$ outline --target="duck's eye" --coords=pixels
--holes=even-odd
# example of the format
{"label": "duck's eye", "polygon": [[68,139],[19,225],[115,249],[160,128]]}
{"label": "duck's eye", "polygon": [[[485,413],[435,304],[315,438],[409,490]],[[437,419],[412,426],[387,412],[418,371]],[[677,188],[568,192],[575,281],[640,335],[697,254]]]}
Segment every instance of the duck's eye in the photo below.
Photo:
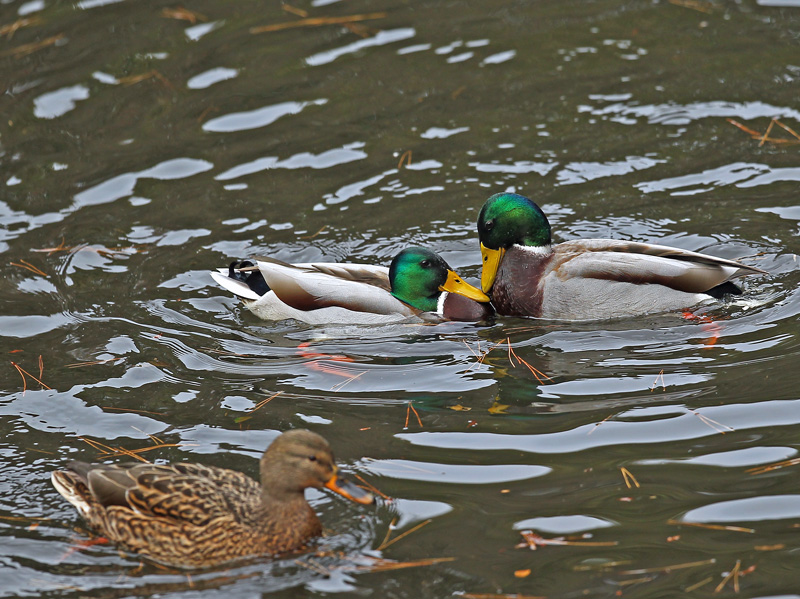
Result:
{"label": "duck's eye", "polygon": [[491,231],[494,227],[495,223],[494,220],[492,220],[485,222],[484,227],[484,228],[487,232]]}
{"label": "duck's eye", "polygon": [[431,265],[430,260],[426,259],[423,259],[420,263],[420,265],[424,268],[429,268]]}
{"label": "duck's eye", "polygon": [[309,461],[314,462],[318,461],[317,460],[317,457],[315,455],[312,455],[308,456]]}

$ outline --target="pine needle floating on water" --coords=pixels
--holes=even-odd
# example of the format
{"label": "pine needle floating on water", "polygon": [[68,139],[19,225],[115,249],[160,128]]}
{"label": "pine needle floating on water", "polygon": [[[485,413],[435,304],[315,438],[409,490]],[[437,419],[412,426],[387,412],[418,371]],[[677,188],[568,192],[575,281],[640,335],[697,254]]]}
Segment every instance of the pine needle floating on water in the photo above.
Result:
{"label": "pine needle floating on water", "polygon": [[[765,133],[761,133],[752,129],[733,119],[729,118],[726,121],[747,133],[754,139],[759,139],[759,148],[766,143],[779,144],[786,144],[791,145],[800,144],[800,135],[790,127],[780,122],[777,118],[773,118],[770,122]],[[774,125],[777,125],[789,133],[795,139],[777,138],[770,138],[769,135]]]}
{"label": "pine needle floating on water", "polygon": [[670,519],[666,524],[670,525],[689,526],[713,530],[719,530],[737,532],[754,533],[755,529],[726,525],[708,524],[699,522],[695,522],[674,520]]}
{"label": "pine needle floating on water", "polygon": [[770,464],[751,468],[745,471],[750,474],[753,475],[761,474],[775,470],[800,464],[800,458],[794,458]]}
{"label": "pine needle floating on water", "polygon": [[543,596],[524,595],[515,593],[509,594],[478,593],[465,593],[458,595],[462,599],[548,599]]}
{"label": "pine needle floating on water", "polygon": [[326,577],[331,577],[332,571],[319,564],[315,562],[309,557],[306,561],[298,560],[300,559],[294,560],[294,563],[301,567],[305,568],[322,575]]}
{"label": "pine needle floating on water", "polygon": [[12,49],[0,53],[0,56],[13,56],[16,58],[20,58],[31,54],[41,49],[54,45],[66,37],[63,33],[45,39],[41,41],[22,45]]}
{"label": "pine needle floating on water", "polygon": [[23,259],[20,259],[19,262],[10,262],[10,265],[22,268],[30,271],[38,275],[45,277],[49,277],[50,276],[37,267],[27,261]]}
{"label": "pine needle floating on water", "polygon": [[278,391],[272,395],[256,404],[252,409],[248,411],[246,415],[235,418],[234,421],[237,424],[245,421],[253,417],[252,414],[274,399],[284,393],[284,391]]}
{"label": "pine needle floating on water", "polygon": [[515,546],[515,548],[528,548],[532,550],[549,545],[568,546],[601,547],[609,547],[618,545],[619,541],[595,541],[569,540],[565,537],[552,538],[548,539],[536,534],[531,530],[524,530],[519,532],[525,541]]}
{"label": "pine needle floating on water", "polygon": [[661,369],[654,382],[650,389],[651,393],[658,385],[659,379],[660,377],[662,389],[664,392],[666,389],[664,378],[664,371],[665,370]]}
{"label": "pine needle floating on water", "polygon": [[688,562],[657,567],[620,571],[619,574],[624,575],[637,575],[662,572],[667,573],[677,570],[697,567],[716,563],[716,558],[710,558],[710,559],[693,562]]}
{"label": "pine needle floating on water", "polygon": [[61,252],[93,251],[104,257],[113,257],[119,255],[127,255],[145,252],[146,250],[139,246],[134,245],[123,247],[108,248],[100,247],[96,247],[84,244],[73,246],[66,245],[63,237],[59,245],[53,247],[30,249],[31,252],[51,254]]}
{"label": "pine needle floating on water", "polygon": [[387,501],[393,501],[393,499],[379,490],[379,489],[367,481],[357,473],[349,473],[354,477],[359,480],[364,488],[379,496],[383,499]]}
{"label": "pine needle floating on water", "polygon": [[614,416],[616,414],[609,414],[609,415],[599,422],[595,423],[593,428],[587,432],[587,436],[592,434],[599,426],[606,422]]}
{"label": "pine needle floating on water", "polygon": [[689,593],[713,581],[713,577],[709,576],[699,582],[688,587],[684,591],[685,593]]}
{"label": "pine needle floating on water", "polygon": [[308,17],[308,13],[306,10],[295,7],[288,4],[282,4],[282,9],[287,12],[303,18]]}
{"label": "pine needle floating on water", "polygon": [[396,537],[390,540],[390,536],[397,519],[394,519],[391,524],[383,541],[377,550],[380,551],[409,535],[415,532],[430,523],[433,519],[429,519],[421,523],[402,533]]}
{"label": "pine needle floating on water", "polygon": [[417,419],[420,427],[424,428],[420,417],[417,411],[413,406],[412,402],[408,402],[407,407],[407,412],[404,426],[404,430],[408,429],[410,414],[412,410]]}
{"label": "pine needle floating on water", "polygon": [[720,434],[724,434],[728,432],[734,432],[736,429],[718,422],[708,417],[701,414],[697,411],[691,408],[687,408],[689,412],[690,412],[696,416],[705,424]]}
{"label": "pine needle floating on water", "polygon": [[331,391],[339,391],[345,386],[353,381],[358,379],[369,371],[364,370],[352,375],[343,370],[340,370],[335,373],[341,376],[348,376],[347,379],[336,384],[331,387]]}
{"label": "pine needle floating on water", "polygon": [[[514,350],[509,337],[505,341],[501,341],[494,344],[485,351],[481,351],[480,342],[478,345],[478,351],[481,352],[479,356],[470,346],[464,338],[462,341],[465,345],[477,359],[478,361],[467,369],[468,372],[477,365],[483,364],[487,355],[496,348],[506,344],[507,347],[509,363],[514,367],[523,365],[530,371],[540,384],[545,384],[545,380],[552,381],[552,378],[540,371],[518,355]],[[513,362],[516,358],[517,363]]]}
{"label": "pine needle floating on water", "polygon": [[411,561],[401,562],[377,558],[369,558],[374,560],[372,564],[368,566],[357,567],[355,571],[370,572],[376,572],[389,571],[417,567],[423,567],[443,563],[455,561],[455,557],[441,557],[437,558],[427,558]]}
{"label": "pine needle floating on water", "polygon": [[126,359],[123,357],[119,356],[117,357],[101,360],[90,361],[75,363],[67,364],[66,367],[69,368],[78,368],[88,366],[98,365],[115,362]]}
{"label": "pine needle floating on water", "polygon": [[175,8],[166,8],[162,9],[161,14],[162,17],[188,21],[193,25],[199,21],[204,22],[208,21],[208,18],[204,15],[187,9],[183,7],[179,7]]}
{"label": "pine needle floating on water", "polygon": [[397,166],[397,170],[401,169],[405,161],[407,167],[410,167],[412,163],[412,150],[406,150],[401,156]]}
{"label": "pine needle floating on water", "polygon": [[98,457],[103,459],[107,458],[116,457],[123,455],[147,463],[151,462],[139,454],[158,449],[169,447],[184,447],[188,444],[167,444],[161,443],[146,447],[131,450],[121,447],[112,447],[95,440],[89,439],[84,437],[80,437],[81,440],[100,452]]}
{"label": "pine needle floating on water", "polygon": [[623,478],[627,488],[630,489],[634,486],[637,488],[640,488],[640,484],[631,472],[625,467],[621,467],[620,470],[623,476]]}
{"label": "pine needle floating on water", "polygon": [[339,17],[324,17],[306,18],[294,21],[250,28],[250,34],[256,34],[270,32],[302,27],[312,27],[328,25],[342,25],[367,20],[381,19],[386,17],[388,13],[384,12],[372,13],[361,14]]}
{"label": "pine needle floating on water", "polygon": [[[732,579],[734,592],[739,593],[740,589],[739,580],[740,577],[746,573],[741,571],[741,560],[737,559],[736,563],[733,568],[723,579],[715,589],[714,594],[721,592],[728,582]],[[756,566],[752,566],[747,569],[747,573],[752,572]]]}
{"label": "pine needle floating on water", "polygon": [[23,27],[40,24],[43,21],[38,17],[34,17],[30,18],[25,18],[19,19],[13,23],[0,27],[0,36],[7,35],[9,40],[11,39],[16,32]]}
{"label": "pine needle floating on water", "polygon": [[42,382],[41,378],[43,371],[43,362],[40,354],[39,359],[40,377],[38,378],[28,372],[15,362],[11,361],[12,366],[17,370],[22,378],[23,382],[23,395],[27,389],[27,382],[26,375],[41,385],[44,389],[51,390],[51,387]]}
{"label": "pine needle floating on water", "polygon": [[694,10],[708,14],[712,13],[715,7],[715,5],[709,2],[703,2],[696,0],[669,0],[669,3],[678,6]]}

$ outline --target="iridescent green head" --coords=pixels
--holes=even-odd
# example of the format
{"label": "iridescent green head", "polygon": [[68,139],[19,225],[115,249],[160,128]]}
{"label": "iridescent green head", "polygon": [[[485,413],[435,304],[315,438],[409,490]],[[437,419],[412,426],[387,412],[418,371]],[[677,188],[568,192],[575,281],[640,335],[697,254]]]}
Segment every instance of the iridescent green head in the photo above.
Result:
{"label": "iridescent green head", "polygon": [[464,282],[439,255],[425,248],[411,247],[403,250],[393,259],[389,272],[389,277],[392,293],[396,298],[422,311],[436,312],[442,291],[454,292],[479,302],[488,302],[489,298],[478,289]]}
{"label": "iridescent green head", "polygon": [[525,246],[545,246],[551,244],[551,228],[546,216],[534,202],[523,196],[511,193],[504,193],[491,196],[485,203],[480,212],[478,220],[478,232],[481,245],[494,250],[506,249],[515,244]]}

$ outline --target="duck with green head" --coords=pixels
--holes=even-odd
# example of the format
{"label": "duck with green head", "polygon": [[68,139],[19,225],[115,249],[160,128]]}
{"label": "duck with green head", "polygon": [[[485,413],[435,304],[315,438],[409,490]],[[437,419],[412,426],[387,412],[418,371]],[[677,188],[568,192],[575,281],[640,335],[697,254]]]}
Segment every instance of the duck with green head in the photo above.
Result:
{"label": "duck with green head", "polygon": [[403,250],[394,258],[389,268],[365,264],[325,263],[290,264],[267,257],[257,257],[251,261],[239,262],[211,274],[217,283],[241,298],[246,307],[259,317],[266,320],[296,319],[311,324],[380,324],[407,320],[416,321],[454,320],[471,321],[483,320],[494,314],[487,295],[462,280],[439,255],[425,248],[411,247]]}
{"label": "duck with green head", "polygon": [[502,193],[491,196],[483,205],[478,218],[478,231],[483,261],[481,284],[484,292],[488,293],[498,314],[565,320],[588,320],[616,318],[684,309],[720,297],[726,293],[742,293],[730,280],[738,277],[766,271],[733,261],[667,246],[607,239],[583,239],[552,245],[550,224],[541,209],[530,199],[514,193]]}

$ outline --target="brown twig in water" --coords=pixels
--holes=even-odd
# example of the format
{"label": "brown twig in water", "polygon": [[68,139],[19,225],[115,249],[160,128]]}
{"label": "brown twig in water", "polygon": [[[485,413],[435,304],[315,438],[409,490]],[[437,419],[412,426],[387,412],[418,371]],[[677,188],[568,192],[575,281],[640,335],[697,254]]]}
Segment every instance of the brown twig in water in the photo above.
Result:
{"label": "brown twig in water", "polygon": [[620,470],[627,488],[630,489],[634,486],[639,489],[641,485],[631,472],[625,467],[621,467]]}
{"label": "brown twig in water", "polygon": [[389,540],[390,533],[392,529],[390,528],[384,540],[381,544],[377,549],[379,551],[383,550],[401,539],[415,532],[430,523],[433,519],[429,519],[421,523],[402,533],[393,539]]}
{"label": "brown twig in water", "polygon": [[277,31],[301,27],[308,27],[328,25],[341,25],[366,20],[380,19],[386,17],[388,13],[384,12],[380,12],[337,17],[328,17],[306,18],[295,21],[251,28],[249,33],[254,34]]}

